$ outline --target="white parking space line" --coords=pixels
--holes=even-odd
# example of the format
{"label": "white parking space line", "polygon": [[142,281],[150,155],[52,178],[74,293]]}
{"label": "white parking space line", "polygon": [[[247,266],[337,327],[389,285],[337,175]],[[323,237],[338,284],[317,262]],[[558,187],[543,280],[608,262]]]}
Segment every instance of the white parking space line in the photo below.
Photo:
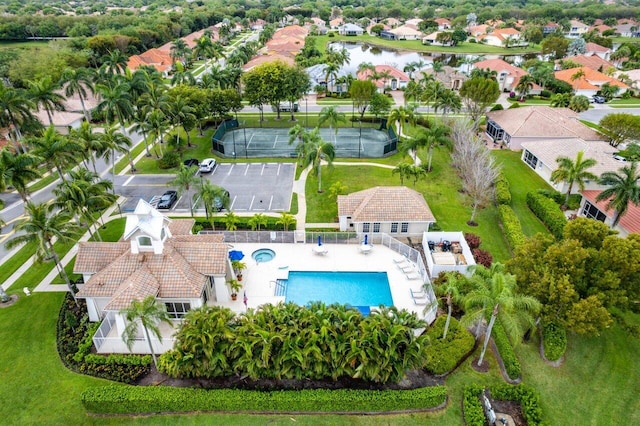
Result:
{"label": "white parking space line", "polygon": [[181,195],[177,200],[174,205],[171,209],[171,210],[175,210],[178,205],[183,197]]}
{"label": "white parking space line", "polygon": [[247,163],[246,166],[245,172],[244,175],[246,176],[249,170],[250,166],[251,163]]}
{"label": "white parking space line", "polygon": [[266,164],[264,164],[262,165],[261,174],[260,172],[261,176],[264,174],[264,169],[265,171]]}
{"label": "white parking space line", "polygon": [[276,134],[273,145],[272,149],[273,148],[275,148],[278,142],[278,135]]}
{"label": "white parking space line", "polygon": [[278,166],[276,176],[279,176],[281,167],[281,164],[278,164]]}
{"label": "white parking space line", "polygon": [[231,175],[232,172],[235,165],[235,163],[230,165],[232,166],[229,168],[229,172],[227,174],[228,176]]}
{"label": "white parking space line", "polygon": [[230,206],[230,210],[233,210],[233,207],[235,203],[237,196],[235,196],[234,195],[233,200]]}
{"label": "white parking space line", "polygon": [[247,148],[249,147],[252,142],[252,140],[255,134],[255,132],[253,132],[252,131],[251,136],[248,142],[247,143]]}
{"label": "white parking space line", "polygon": [[273,199],[273,194],[270,199],[268,210],[271,210]]}
{"label": "white parking space line", "polygon": [[127,186],[131,181],[132,180],[133,180],[135,176],[130,176],[123,184],[122,186]]}

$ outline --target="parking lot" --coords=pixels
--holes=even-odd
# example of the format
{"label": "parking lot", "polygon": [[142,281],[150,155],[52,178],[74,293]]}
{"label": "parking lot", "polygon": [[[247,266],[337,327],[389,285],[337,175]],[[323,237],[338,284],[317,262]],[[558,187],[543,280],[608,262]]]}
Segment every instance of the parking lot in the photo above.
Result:
{"label": "parking lot", "polygon": [[[230,210],[237,212],[275,212],[286,211],[290,210],[291,196],[296,164],[292,163],[224,163],[218,164],[213,172],[208,174],[196,175],[198,179],[208,179],[214,184],[226,189],[230,194]],[[116,180],[116,192],[128,198],[126,202],[122,207],[124,211],[131,211],[135,208],[138,198],[142,198],[154,204],[162,193],[172,188],[166,184],[173,179],[173,175],[136,175],[132,176],[119,176]],[[183,212],[189,212],[189,200],[186,192],[179,197],[177,203],[168,211]],[[196,193],[198,188],[193,188],[192,193]],[[203,210],[201,204],[198,210]],[[196,195],[196,204],[198,199]]]}

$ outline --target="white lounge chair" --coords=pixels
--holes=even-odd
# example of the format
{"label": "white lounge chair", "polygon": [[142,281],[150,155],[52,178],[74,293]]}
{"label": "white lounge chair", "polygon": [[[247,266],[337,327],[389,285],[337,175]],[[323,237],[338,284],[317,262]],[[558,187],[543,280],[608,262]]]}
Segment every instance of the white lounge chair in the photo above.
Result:
{"label": "white lounge chair", "polygon": [[420,276],[415,270],[405,271],[403,270],[407,279],[412,280],[416,280],[420,278]]}
{"label": "white lounge chair", "polygon": [[412,265],[408,263],[404,264],[396,264],[396,265],[401,271],[405,273],[405,274],[409,272],[414,271],[414,269],[413,265]]}
{"label": "white lounge chair", "polygon": [[427,295],[424,289],[416,290],[410,289],[411,294],[414,299],[423,299],[427,298]]}
{"label": "white lounge chair", "polygon": [[398,264],[407,263],[408,263],[408,259],[404,256],[398,256],[393,259],[394,263]]}

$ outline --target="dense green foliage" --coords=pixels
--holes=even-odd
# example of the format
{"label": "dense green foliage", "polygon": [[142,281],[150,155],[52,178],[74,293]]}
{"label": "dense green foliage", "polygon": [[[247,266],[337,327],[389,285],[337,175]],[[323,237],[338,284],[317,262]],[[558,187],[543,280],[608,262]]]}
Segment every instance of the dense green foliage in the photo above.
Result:
{"label": "dense green foliage", "polygon": [[524,242],[526,238],[522,230],[520,222],[512,208],[506,205],[499,205],[498,210],[503,229],[504,234],[512,250],[514,250]]}
{"label": "dense green foliage", "polygon": [[504,205],[511,205],[511,196],[509,183],[505,176],[501,172],[498,178],[495,183],[495,191],[496,203]]}
{"label": "dense green foliage", "polygon": [[365,318],[355,309],[337,305],[326,306],[316,301],[305,308],[291,303],[274,305],[266,304],[237,317],[226,307],[205,307],[188,312],[176,335],[175,347],[160,357],[159,369],[173,377],[221,377],[238,374],[254,379],[337,379],[346,377],[376,382],[398,382],[408,369],[423,368],[428,348],[428,336],[415,336],[414,329],[426,327],[414,314],[392,308],[380,308]]}
{"label": "dense green foliage", "polygon": [[443,332],[446,320],[446,316],[440,316],[436,320],[426,332],[430,342],[430,346],[427,356],[427,362],[425,368],[430,372],[437,375],[445,374],[453,371],[466,356],[470,354],[474,346],[475,340],[472,334],[464,327],[455,318],[451,318],[446,339],[442,339]]}
{"label": "dense green foliage", "polygon": [[[486,388],[489,392],[492,399],[496,400],[511,401],[519,403],[528,426],[541,426],[545,424],[542,419],[542,410],[540,406],[538,393],[531,387],[524,385],[517,385],[515,386],[502,384],[504,385],[496,385]],[[484,389],[481,385],[472,385],[465,387],[463,395],[463,409],[464,421],[467,426],[484,426],[486,422],[480,398]]]}
{"label": "dense green foliage", "polygon": [[103,414],[130,414],[178,412],[214,411],[284,412],[380,412],[413,409],[425,409],[442,405],[446,400],[446,388],[442,386],[429,387],[411,390],[395,390],[381,391],[340,389],[332,390],[257,391],[239,390],[207,390],[190,388],[158,387],[107,386],[87,389],[82,395],[82,403],[88,412]]}
{"label": "dense green foliage", "polygon": [[558,361],[564,354],[567,347],[567,337],[565,329],[554,323],[548,323],[543,326],[542,331],[543,346],[545,358],[551,361]]}
{"label": "dense green foliage", "polygon": [[497,320],[494,326],[492,335],[497,348],[504,365],[506,372],[510,379],[515,380],[519,378],[521,374],[521,367],[515,353],[512,345],[508,338],[501,322]]}
{"label": "dense green foliage", "polygon": [[558,205],[552,200],[539,193],[531,192],[527,194],[527,205],[533,212],[547,227],[552,234],[558,239],[562,239],[563,229],[567,222],[567,220],[564,214]]}

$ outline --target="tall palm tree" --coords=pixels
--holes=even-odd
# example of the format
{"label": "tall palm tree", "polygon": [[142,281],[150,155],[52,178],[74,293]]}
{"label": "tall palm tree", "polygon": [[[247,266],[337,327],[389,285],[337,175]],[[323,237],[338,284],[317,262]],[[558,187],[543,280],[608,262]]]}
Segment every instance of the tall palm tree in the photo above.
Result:
{"label": "tall palm tree", "polygon": [[620,220],[626,213],[630,204],[640,205],[640,172],[638,169],[638,163],[634,161],[629,165],[625,166],[617,172],[605,172],[600,176],[599,184],[608,186],[596,198],[597,201],[607,201],[606,209],[614,209],[612,228],[616,226]]}
{"label": "tall palm tree", "polygon": [[72,139],[58,133],[53,125],[50,125],[40,137],[34,137],[30,138],[30,143],[34,148],[33,153],[39,157],[43,158],[49,169],[55,168],[61,180],[65,181],[64,170],[67,166],[75,163],[77,154],[81,152],[81,146]]}
{"label": "tall palm tree", "polygon": [[70,221],[70,216],[66,213],[60,211],[56,212],[50,212],[51,208],[46,204],[35,204],[27,201],[24,206],[26,217],[17,224],[14,228],[17,233],[21,233],[14,237],[5,244],[8,249],[13,248],[21,244],[35,242],[37,246],[36,253],[36,259],[39,261],[52,259],[55,264],[75,300],[75,291],[64,269],[64,265],[60,265],[60,259],[53,246],[53,242],[54,238],[58,241],[64,242],[69,241],[77,235],[77,226]]}
{"label": "tall palm tree", "polygon": [[76,94],[78,95],[83,113],[86,121],[91,121],[91,116],[85,105],[85,100],[87,99],[88,93],[95,93],[92,72],[85,68],[68,68],[63,71],[61,82],[64,88],[66,97],[70,97]]}
{"label": "tall palm tree", "polygon": [[434,112],[436,113],[440,109],[444,115],[450,112],[458,113],[462,108],[462,101],[459,95],[454,91],[445,89],[439,93],[435,100],[434,105]]}
{"label": "tall palm tree", "polygon": [[186,42],[182,39],[177,39],[173,41],[170,49],[170,54],[172,61],[174,65],[179,60],[184,59],[187,54],[190,50]]}
{"label": "tall palm tree", "polygon": [[147,136],[149,128],[147,120],[149,115],[149,108],[136,108],[133,117],[133,125],[130,127],[133,131],[142,133],[142,137],[145,147],[146,157],[151,157]]}
{"label": "tall palm tree", "polygon": [[535,81],[534,77],[529,74],[524,74],[526,75],[521,76],[515,88],[518,93],[519,100],[524,100],[524,99],[530,91]]}
{"label": "tall palm tree", "polygon": [[169,316],[164,305],[156,302],[155,296],[147,296],[143,301],[133,300],[130,306],[120,311],[125,317],[127,324],[123,332],[122,337],[128,348],[131,351],[134,341],[137,337],[139,323],[142,327],[156,368],[157,368],[157,358],[150,337],[150,332],[154,334],[158,340],[162,340],[162,336],[159,327],[159,322],[164,322],[168,324],[172,324]]}
{"label": "tall palm tree", "polygon": [[51,77],[47,76],[35,81],[28,81],[28,95],[33,102],[38,108],[42,107],[46,111],[49,121],[49,125],[53,125],[52,115],[53,111],[61,111],[65,109],[63,104],[65,97],[55,91],[59,88],[58,84],[52,81]]}
{"label": "tall palm tree", "polygon": [[30,153],[14,153],[6,147],[0,150],[0,190],[4,191],[8,185],[13,186],[20,195],[23,201],[27,203],[29,194],[28,189],[28,184],[33,180],[37,179],[40,175],[36,169],[42,159]]}
{"label": "tall palm tree", "polygon": [[171,84],[175,86],[183,84],[192,86],[196,84],[195,78],[191,72],[184,66],[178,61],[174,66],[175,69],[171,80]]}
{"label": "tall palm tree", "polygon": [[106,74],[111,76],[116,75],[123,74],[127,68],[127,57],[118,49],[114,49],[116,50],[111,51],[106,55],[102,58],[102,64],[101,68]]}
{"label": "tall palm tree", "polygon": [[346,123],[346,118],[345,114],[341,112],[334,106],[326,106],[328,107],[323,107],[318,117],[318,125],[322,125],[327,121],[329,125],[330,131],[335,127],[334,136],[334,142],[337,146],[338,123]]}
{"label": "tall palm tree", "polygon": [[91,161],[95,173],[97,173],[96,162],[96,158],[103,150],[103,142],[99,134],[93,133],[93,126],[87,121],[83,121],[78,129],[71,129],[69,136],[69,138],[81,147],[81,154],[83,157],[86,167],[88,168],[88,161]]}
{"label": "tall palm tree", "polygon": [[400,162],[392,171],[392,174],[398,174],[399,176],[401,185],[404,185],[404,179],[410,177],[413,170],[412,165],[408,163],[404,162]]}
{"label": "tall palm tree", "polygon": [[302,144],[303,148],[302,167],[305,168],[312,165],[313,169],[313,174],[318,178],[318,192],[322,192],[321,171],[321,164],[323,159],[327,162],[328,166],[332,167],[335,156],[335,146],[332,144],[324,141],[319,134],[319,130],[316,126],[314,130],[306,134]]}
{"label": "tall palm tree", "polygon": [[383,93],[387,93],[387,81],[389,81],[392,77],[390,70],[382,70],[378,75],[378,79],[383,81]]}
{"label": "tall palm tree", "polygon": [[12,87],[8,87],[1,83],[0,84],[0,125],[11,127],[13,131],[9,133],[18,151],[24,151],[21,143],[22,139],[21,126],[25,121],[36,121],[32,111],[36,107],[24,89],[16,89]]}
{"label": "tall palm tree", "polygon": [[416,109],[411,106],[406,107],[401,106],[391,110],[388,117],[387,126],[396,125],[398,130],[398,137],[405,136],[403,131],[406,124],[415,125],[416,121]]}
{"label": "tall palm tree", "polygon": [[206,217],[210,222],[212,229],[215,229],[213,212],[216,211],[216,201],[221,202],[224,208],[228,208],[230,202],[228,194],[223,188],[213,184],[208,180],[204,180],[198,187],[198,193],[199,199],[204,205]]}
{"label": "tall palm tree", "polygon": [[464,299],[465,311],[465,322],[482,321],[490,315],[490,319],[485,334],[482,350],[478,362],[478,367],[482,364],[495,321],[499,319],[506,332],[514,342],[519,341],[526,330],[534,325],[534,316],[539,312],[540,304],[537,299],[516,293],[516,279],[514,275],[505,272],[503,264],[495,263],[489,268],[479,265],[475,265],[471,279],[476,288],[467,294]]}
{"label": "tall palm tree", "polygon": [[96,91],[100,94],[101,100],[96,109],[104,113],[104,116],[108,126],[118,123],[121,127],[121,132],[125,134],[125,123],[133,114],[133,105],[131,96],[129,92],[131,87],[127,84],[119,81],[112,85],[100,84],[96,85]]}
{"label": "tall palm tree", "polygon": [[152,110],[149,114],[147,118],[147,122],[149,134],[153,139],[154,143],[157,141],[159,142],[160,150],[160,155],[164,155],[163,152],[162,146],[164,142],[163,137],[164,132],[168,129],[168,124],[164,113],[160,110]]}
{"label": "tall palm tree", "polygon": [[446,339],[451,317],[452,315],[453,303],[461,300],[460,289],[463,280],[468,279],[464,276],[457,273],[450,272],[446,274],[446,280],[437,286],[435,287],[436,295],[443,296],[447,307],[447,317],[443,333],[442,340]]}
{"label": "tall palm tree", "polygon": [[330,84],[333,80],[333,88],[335,89],[336,86],[338,73],[340,69],[340,65],[333,62],[328,62],[325,67],[325,80],[327,88],[327,92],[330,93],[332,92]]}
{"label": "tall palm tree", "polygon": [[441,81],[434,79],[425,86],[424,95],[426,101],[431,103],[435,105],[438,101],[438,100],[446,89],[444,85]]}
{"label": "tall palm tree", "polygon": [[449,134],[449,127],[434,124],[434,125],[425,130],[422,131],[420,136],[416,139],[425,139],[425,145],[428,146],[428,160],[427,171],[431,172],[432,166],[433,152],[436,145],[444,145],[450,147],[452,143],[448,136]]}
{"label": "tall palm tree", "polygon": [[[180,137],[180,127],[184,127],[185,123],[190,122],[195,123],[196,117],[194,113],[194,108],[188,105],[188,100],[180,95],[179,95],[169,101],[169,114],[172,123],[176,129],[176,141],[179,141]],[[188,146],[191,146],[190,133],[186,132]]]}
{"label": "tall palm tree", "polygon": [[566,194],[564,205],[567,207],[574,184],[578,184],[580,191],[584,191],[585,181],[588,180],[596,180],[597,176],[586,170],[598,164],[596,160],[590,158],[584,159],[584,151],[579,151],[576,156],[575,160],[562,156],[557,158],[558,168],[553,171],[550,178],[553,183],[565,182],[569,184]]}
{"label": "tall palm tree", "polygon": [[102,148],[101,155],[107,162],[112,161],[112,172],[115,177],[115,168],[116,152],[128,154],[131,170],[135,170],[132,157],[130,152],[131,142],[130,138],[119,132],[115,126],[111,126],[105,129],[104,133],[99,136],[103,145]]}
{"label": "tall palm tree", "polygon": [[174,179],[168,182],[168,186],[175,186],[177,190],[180,195],[185,191],[187,192],[187,196],[189,200],[190,210],[192,218],[194,216],[193,205],[193,198],[191,193],[191,189],[198,183],[198,179],[195,175],[197,171],[197,166],[186,167],[185,165],[181,165],[180,169],[177,172]]}

